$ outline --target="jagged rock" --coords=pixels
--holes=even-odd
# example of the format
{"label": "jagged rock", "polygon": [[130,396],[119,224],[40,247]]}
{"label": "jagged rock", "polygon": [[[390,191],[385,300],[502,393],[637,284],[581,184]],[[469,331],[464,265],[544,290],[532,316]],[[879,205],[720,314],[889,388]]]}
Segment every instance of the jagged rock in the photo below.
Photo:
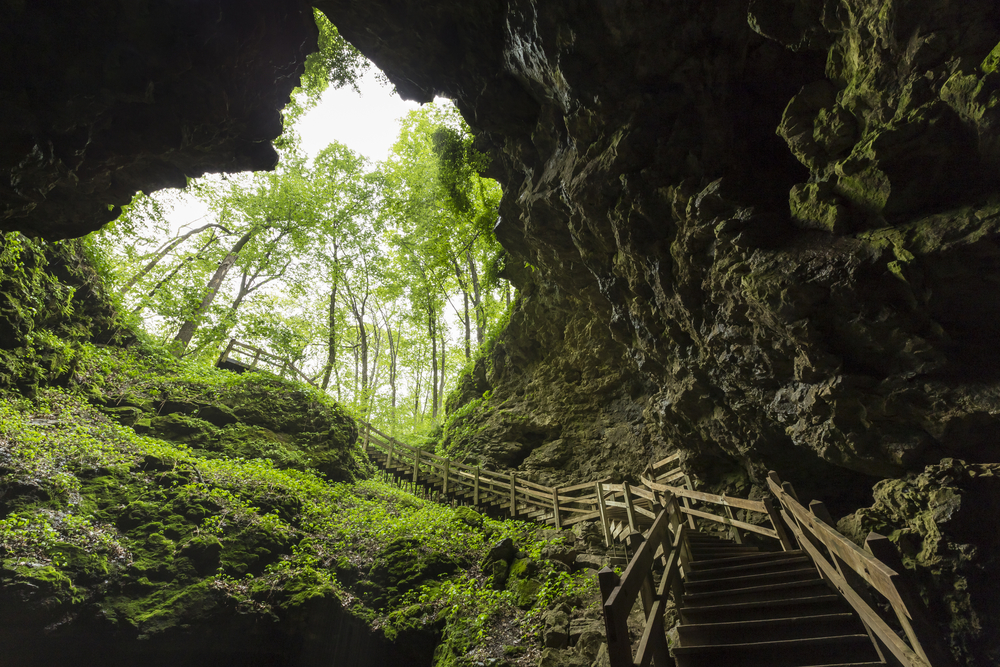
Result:
{"label": "jagged rock", "polygon": [[489,560],[505,562],[509,564],[514,558],[517,553],[517,548],[512,539],[508,537],[503,539],[491,548],[488,557]]}
{"label": "jagged rock", "polygon": [[234,3],[227,0],[174,4],[145,3],[124,5],[110,0],[99,0],[82,5],[62,0],[48,3],[14,2],[3,7],[0,31],[0,155],[0,227],[58,238],[80,236],[115,218],[136,191],[185,186],[187,178],[210,172],[272,169],[278,158],[270,143],[282,130],[280,112],[303,70],[306,55],[316,48],[316,29],[309,5],[265,0]]}
{"label": "jagged rock", "polygon": [[945,459],[938,464],[927,467],[921,474],[902,479],[881,481],[874,489],[875,505],[840,519],[838,529],[862,545],[870,530],[885,535],[896,545],[910,576],[930,603],[930,612],[958,663],[972,666],[996,664],[1000,658],[1000,641],[991,629],[1000,624],[1000,606],[997,602],[995,576],[1000,564],[1000,534],[993,527],[1000,512],[1000,464],[968,464],[959,460]]}
{"label": "jagged rock", "polygon": [[568,609],[561,607],[546,611],[542,616],[543,624],[542,636],[545,647],[559,649],[567,647],[569,643],[570,635],[570,618]]}

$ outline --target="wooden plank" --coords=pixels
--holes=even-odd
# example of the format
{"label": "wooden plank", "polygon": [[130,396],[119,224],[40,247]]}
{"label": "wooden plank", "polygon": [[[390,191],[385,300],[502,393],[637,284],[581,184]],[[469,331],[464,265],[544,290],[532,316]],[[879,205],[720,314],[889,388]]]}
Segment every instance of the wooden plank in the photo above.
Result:
{"label": "wooden plank", "polygon": [[[656,513],[641,507],[633,504],[632,507],[633,515],[638,514],[652,519],[656,519]],[[605,507],[614,507],[626,509],[626,516],[628,516],[629,505],[627,503],[618,501],[605,501]],[[637,519],[636,524],[640,523]]]}
{"label": "wooden plank", "polygon": [[565,494],[585,489],[593,489],[596,482],[605,482],[611,478],[606,478],[601,480],[591,481],[566,487],[560,487],[560,492]]}
{"label": "wooden plank", "polygon": [[559,489],[555,488],[552,493],[552,506],[554,514],[554,520],[556,530],[561,530],[560,512],[559,495]]}
{"label": "wooden plank", "polygon": [[650,538],[642,543],[629,563],[621,578],[621,583],[612,594],[605,604],[605,609],[611,608],[616,614],[628,614],[640,592],[642,585],[646,578],[656,552],[656,545],[662,541],[663,533],[667,530],[668,522],[667,513],[661,513],[649,531]]}
{"label": "wooden plank", "polygon": [[814,545],[804,536],[800,527],[793,521],[788,522],[798,542],[823,571],[829,581],[855,610],[864,622],[905,667],[932,667],[915,653],[875,611],[871,609],[847,583]]}
{"label": "wooden plank", "polygon": [[695,516],[726,525],[728,525],[776,539],[779,539],[778,535],[774,530],[732,519],[726,517],[685,507],[681,507],[681,512],[688,515]]}
{"label": "wooden plank", "polygon": [[594,511],[588,514],[573,516],[562,521],[564,528],[585,521],[600,520],[600,514],[598,511]]}
{"label": "wooden plank", "polygon": [[725,496],[720,496],[655,482],[643,478],[643,484],[652,490],[670,493],[680,497],[743,509],[762,513],[766,513],[766,509],[761,501],[755,501]]}
{"label": "wooden plank", "polygon": [[509,504],[511,517],[516,517],[516,479],[515,474],[511,471],[509,480],[510,488],[509,490],[510,498]]}
{"label": "wooden plank", "polygon": [[609,519],[607,515],[606,505],[604,497],[604,493],[601,482],[597,482],[595,485],[598,507],[598,512],[602,526],[605,538],[605,545],[610,548],[612,544],[612,536],[609,523]]}
{"label": "wooden plank", "polygon": [[477,466],[475,475],[473,491],[473,502],[474,506],[478,506],[480,503],[480,471]]}
{"label": "wooden plank", "polygon": [[651,468],[652,467],[654,471],[658,470],[666,465],[675,461],[679,461],[681,456],[681,452],[676,452],[663,459],[652,464]]}
{"label": "wooden plank", "polygon": [[443,493],[446,497],[449,492],[449,482],[450,464],[450,460],[445,460],[444,472]]}
{"label": "wooden plank", "polygon": [[833,553],[883,595],[895,606],[905,607],[892,580],[898,573],[850,541],[834,529],[815,517],[773,480],[769,477],[769,484],[773,493],[777,496],[782,505],[800,525],[805,528]]}

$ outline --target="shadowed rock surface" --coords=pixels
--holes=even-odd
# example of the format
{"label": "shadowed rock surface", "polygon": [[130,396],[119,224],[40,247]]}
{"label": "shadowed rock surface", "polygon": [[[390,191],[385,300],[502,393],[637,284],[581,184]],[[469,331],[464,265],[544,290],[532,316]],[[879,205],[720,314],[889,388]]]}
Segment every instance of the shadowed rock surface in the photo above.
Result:
{"label": "shadowed rock surface", "polygon": [[[478,136],[506,193],[497,235],[510,254],[509,275],[522,292],[508,329],[494,347],[468,397],[491,393],[448,427],[446,444],[554,483],[603,475],[634,476],[651,459],[678,449],[699,486],[758,494],[769,467],[794,482],[802,498],[823,497],[839,515],[870,503],[870,487],[881,478],[902,479],[950,457],[974,465],[997,461],[1000,430],[1000,290],[1000,186],[1000,6],[991,0],[797,0],[646,3],[635,0],[365,2],[327,0],[316,4],[410,98],[453,97]],[[6,3],[2,25],[3,116],[4,226],[58,236],[82,234],[112,217],[104,205],[124,203],[133,190],[175,184],[206,170],[267,166],[277,115],[314,35],[304,7],[260,0],[252,4],[216,2],[195,16],[176,4],[142,10],[129,22],[116,2],[92,4],[73,13],[44,14],[25,3]],[[144,35],[155,26],[183,25],[209,51],[182,60],[169,41],[162,60],[116,57],[116,34]],[[954,644],[966,663],[985,653],[982,632],[990,620]]]}

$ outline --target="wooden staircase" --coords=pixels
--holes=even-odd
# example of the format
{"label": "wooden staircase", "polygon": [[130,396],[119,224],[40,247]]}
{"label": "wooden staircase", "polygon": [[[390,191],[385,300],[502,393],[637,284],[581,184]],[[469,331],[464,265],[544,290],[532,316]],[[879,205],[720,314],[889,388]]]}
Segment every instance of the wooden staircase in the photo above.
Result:
{"label": "wooden staircase", "polygon": [[884,664],[865,628],[852,608],[827,586],[804,551],[760,552],[757,548],[697,532],[689,532],[688,537],[691,558],[683,578],[684,593],[680,610],[679,643],[672,651],[678,667],[715,667],[719,665],[738,665],[742,667],[796,667],[839,666],[865,667]]}

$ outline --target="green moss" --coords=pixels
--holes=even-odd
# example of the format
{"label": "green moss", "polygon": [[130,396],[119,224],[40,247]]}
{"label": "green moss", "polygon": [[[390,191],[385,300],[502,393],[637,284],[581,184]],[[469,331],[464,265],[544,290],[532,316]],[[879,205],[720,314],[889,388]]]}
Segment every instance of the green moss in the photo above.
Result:
{"label": "green moss", "polygon": [[999,43],[983,61],[981,65],[982,71],[987,74],[996,73],[1000,68],[1000,44]]}

